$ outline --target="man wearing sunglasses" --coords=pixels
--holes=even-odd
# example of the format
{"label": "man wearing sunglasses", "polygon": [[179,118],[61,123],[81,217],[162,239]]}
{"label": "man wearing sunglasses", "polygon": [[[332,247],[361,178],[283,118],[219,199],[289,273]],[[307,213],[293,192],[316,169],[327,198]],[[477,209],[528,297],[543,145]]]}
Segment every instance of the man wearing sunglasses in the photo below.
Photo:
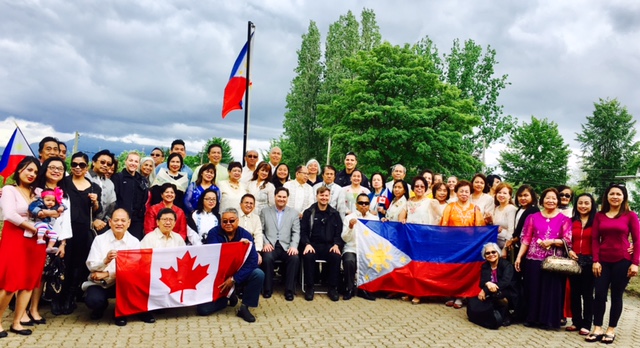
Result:
{"label": "man wearing sunglasses", "polygon": [[243,167],[241,181],[246,184],[251,180],[257,164],[258,163],[259,155],[256,150],[248,150],[245,155],[245,161],[246,165]]}
{"label": "man wearing sunglasses", "polygon": [[[370,200],[367,194],[361,192],[356,199],[356,211],[346,216],[343,221],[343,228],[341,236],[345,243],[342,257],[342,261],[344,272],[344,282],[346,286],[346,292],[343,298],[345,300],[351,299],[355,294],[355,282],[357,259],[356,237],[354,228],[359,219],[370,220],[379,220],[378,216],[373,214],[369,210]],[[375,300],[375,297],[365,291],[361,291],[360,296],[369,300]]]}
{"label": "man wearing sunglasses", "polygon": [[[242,286],[243,290],[242,303],[237,312],[237,316],[248,322],[255,322],[255,318],[250,311],[248,307],[257,307],[264,279],[264,273],[258,266],[258,256],[252,235],[247,231],[239,226],[239,219],[237,210],[233,208],[228,208],[221,214],[221,224],[215,227],[208,233],[205,244],[210,244],[236,242],[252,243],[250,252],[241,268],[232,276],[226,279],[222,285],[220,285],[221,293],[225,294],[232,289],[234,285]],[[237,304],[238,300],[236,295],[232,294],[230,298],[224,297],[216,301],[198,305],[197,312],[200,315],[208,315],[226,308],[228,304],[233,307]]]}
{"label": "man wearing sunglasses", "polygon": [[94,216],[93,228],[100,233],[107,230],[109,228],[107,224],[116,205],[116,196],[113,182],[105,177],[109,168],[113,163],[115,159],[115,155],[108,150],[105,149],[98,152],[92,157],[92,162],[91,169],[87,171],[86,177],[91,181],[101,187],[102,191],[101,196],[102,211]]}

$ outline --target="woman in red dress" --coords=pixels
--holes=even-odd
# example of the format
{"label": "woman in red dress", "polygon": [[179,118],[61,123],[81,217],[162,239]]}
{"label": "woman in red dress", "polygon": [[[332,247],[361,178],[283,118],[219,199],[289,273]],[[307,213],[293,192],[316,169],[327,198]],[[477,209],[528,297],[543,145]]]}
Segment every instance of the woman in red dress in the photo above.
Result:
{"label": "woman in red dress", "polygon": [[[17,293],[14,318],[9,331],[22,335],[30,335],[32,331],[24,327],[21,322],[21,318],[25,313],[28,302],[34,289],[39,287],[46,257],[46,244],[37,244],[35,236],[30,238],[25,237],[25,230],[36,233],[34,225],[28,218],[28,206],[34,200],[33,184],[36,178],[40,165],[36,158],[29,156],[24,159],[18,164],[17,169],[13,176],[16,184],[4,187],[0,202],[4,215],[5,220],[0,241],[0,321],[6,309],[12,297]],[[0,322],[0,338],[8,336]]]}

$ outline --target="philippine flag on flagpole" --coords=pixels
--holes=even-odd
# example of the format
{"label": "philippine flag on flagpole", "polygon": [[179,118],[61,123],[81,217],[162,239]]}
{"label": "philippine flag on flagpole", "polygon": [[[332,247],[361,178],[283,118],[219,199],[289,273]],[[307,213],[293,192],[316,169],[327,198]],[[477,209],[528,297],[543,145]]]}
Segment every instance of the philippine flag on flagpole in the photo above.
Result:
{"label": "philippine flag on flagpole", "polygon": [[242,109],[242,100],[246,91],[246,84],[247,76],[246,78],[247,66],[247,53],[253,37],[251,33],[250,39],[243,47],[233,66],[228,83],[227,84],[224,91],[224,95],[222,113],[223,120],[229,112]]}
{"label": "philippine flag on flagpole", "polygon": [[0,161],[0,175],[4,178],[4,182],[6,182],[7,178],[13,174],[19,162],[27,156],[35,156],[29,146],[27,141],[21,131],[16,127],[2,155],[2,159]]}
{"label": "philippine flag on flagpole", "polygon": [[251,249],[251,243],[234,242],[199,246],[130,250],[119,251],[116,260],[117,275],[116,280],[116,317],[126,316],[162,308],[190,306],[213,301],[230,294],[221,294],[219,287],[226,279],[236,273],[243,265]]}

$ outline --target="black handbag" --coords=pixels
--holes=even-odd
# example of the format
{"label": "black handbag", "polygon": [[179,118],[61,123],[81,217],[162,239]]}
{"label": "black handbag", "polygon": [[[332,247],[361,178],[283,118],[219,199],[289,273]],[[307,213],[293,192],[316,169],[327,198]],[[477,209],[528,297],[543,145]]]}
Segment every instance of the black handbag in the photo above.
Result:
{"label": "black handbag", "polygon": [[65,271],[66,267],[63,259],[56,255],[48,255],[43,274],[43,299],[50,301],[55,301],[59,299],[62,289],[65,277]]}

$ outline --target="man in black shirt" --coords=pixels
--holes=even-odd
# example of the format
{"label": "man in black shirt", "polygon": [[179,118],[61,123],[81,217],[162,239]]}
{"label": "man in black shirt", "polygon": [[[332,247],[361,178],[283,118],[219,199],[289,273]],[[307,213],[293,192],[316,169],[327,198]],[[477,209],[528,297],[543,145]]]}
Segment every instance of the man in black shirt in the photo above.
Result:
{"label": "man in black shirt", "polygon": [[326,187],[319,187],[316,196],[317,202],[304,211],[300,224],[301,236],[300,245],[303,250],[304,279],[305,283],[305,299],[310,302],[314,298],[314,278],[316,259],[326,260],[327,266],[329,291],[328,295],[332,301],[339,301],[337,288],[340,269],[341,253],[344,243],[341,237],[343,226],[342,220],[339,212],[329,205],[331,191]]}
{"label": "man in black shirt", "polygon": [[[338,173],[335,179],[335,183],[340,186],[343,187],[351,185],[351,176],[353,172],[357,167],[357,163],[358,163],[356,154],[353,152],[348,152],[345,157],[344,163],[346,168]],[[369,188],[369,183],[368,179],[365,174],[361,171],[362,175],[362,179],[361,186]]]}

